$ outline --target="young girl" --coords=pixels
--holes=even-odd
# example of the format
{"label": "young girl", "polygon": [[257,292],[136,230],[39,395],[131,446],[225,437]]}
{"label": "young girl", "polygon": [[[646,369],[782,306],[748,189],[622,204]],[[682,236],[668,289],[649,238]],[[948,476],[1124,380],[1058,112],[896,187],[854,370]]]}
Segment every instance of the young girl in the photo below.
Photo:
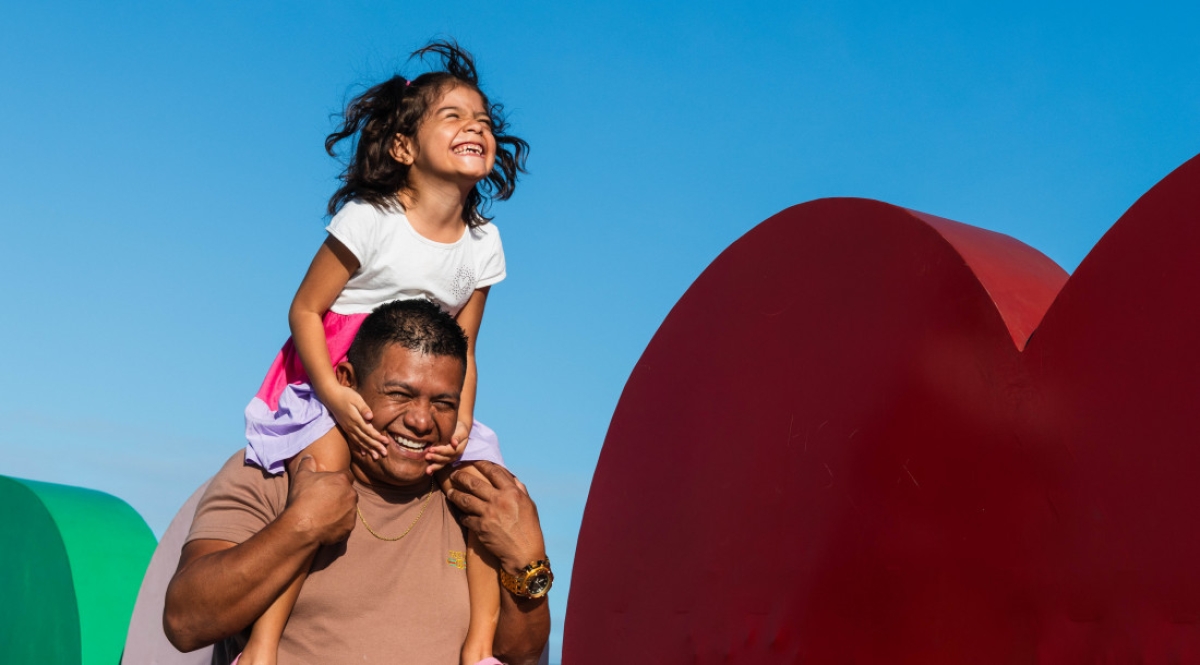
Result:
{"label": "young girl", "polygon": [[[351,450],[378,459],[391,441],[372,427],[370,410],[354,390],[338,385],[333,369],[344,357],[364,317],[378,305],[395,299],[425,297],[455,316],[468,338],[468,359],[457,424],[451,445],[431,448],[425,456],[434,470],[456,459],[501,461],[494,433],[472,419],[476,389],[475,344],[489,287],[505,278],[505,262],[498,232],[483,213],[491,199],[509,199],[528,152],[527,142],[506,134],[502,108],[482,94],[472,57],[452,43],[435,41],[412,56],[439,55],[443,67],[410,80],[395,75],[350,102],[340,128],[324,142],[331,157],[338,143],[350,138],[355,154],[342,175],[343,184],[330,199],[328,235],[299,287],[289,313],[292,336],[276,359],[256,397],[246,409],[247,460],[274,474],[289,470],[302,456],[311,455],[321,471],[348,469]],[[491,662],[491,646],[500,603],[496,561],[468,534],[467,574],[471,605],[470,625],[461,663]],[[274,665],[280,638],[303,581],[301,575],[255,624],[239,665]]]}

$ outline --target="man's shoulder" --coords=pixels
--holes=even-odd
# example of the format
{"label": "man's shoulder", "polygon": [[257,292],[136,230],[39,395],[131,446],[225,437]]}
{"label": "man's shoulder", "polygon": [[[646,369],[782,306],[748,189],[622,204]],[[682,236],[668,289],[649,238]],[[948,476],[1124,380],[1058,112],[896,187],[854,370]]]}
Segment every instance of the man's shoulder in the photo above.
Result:
{"label": "man's shoulder", "polygon": [[286,508],[287,492],[287,479],[285,475],[271,476],[258,467],[246,463],[244,451],[238,451],[229,458],[213,478],[197,506],[195,515],[187,540],[213,539],[241,543],[275,519]]}
{"label": "man's shoulder", "polygon": [[281,488],[286,492],[287,478],[285,474],[271,474],[259,467],[246,461],[246,454],[244,449],[240,449],[229,457],[215,475],[213,481],[248,487],[275,488]]}

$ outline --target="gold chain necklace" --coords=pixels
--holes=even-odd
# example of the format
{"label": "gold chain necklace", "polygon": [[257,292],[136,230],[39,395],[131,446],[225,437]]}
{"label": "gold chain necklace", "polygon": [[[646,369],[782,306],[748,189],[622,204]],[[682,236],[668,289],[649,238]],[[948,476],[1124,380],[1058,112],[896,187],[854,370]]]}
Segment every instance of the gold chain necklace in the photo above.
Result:
{"label": "gold chain necklace", "polygon": [[435,482],[431,477],[431,484],[429,492],[423,501],[422,508],[414,520],[409,525],[405,531],[398,536],[394,537],[386,537],[379,534],[368,524],[363,515],[360,508],[356,507],[357,514],[362,524],[372,536],[379,540],[390,542],[398,541],[408,535],[422,517],[430,501],[435,488]]}

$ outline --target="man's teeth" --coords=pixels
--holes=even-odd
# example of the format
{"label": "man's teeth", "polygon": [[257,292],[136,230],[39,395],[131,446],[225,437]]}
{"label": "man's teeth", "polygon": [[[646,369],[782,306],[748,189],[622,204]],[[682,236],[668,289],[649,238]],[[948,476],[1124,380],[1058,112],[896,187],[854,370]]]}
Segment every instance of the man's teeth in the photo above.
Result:
{"label": "man's teeth", "polygon": [[480,146],[472,144],[463,144],[454,149],[455,154],[469,154],[482,155],[483,151]]}
{"label": "man's teeth", "polygon": [[424,450],[427,444],[415,442],[399,436],[393,435],[392,437],[395,442],[403,448],[416,451]]}

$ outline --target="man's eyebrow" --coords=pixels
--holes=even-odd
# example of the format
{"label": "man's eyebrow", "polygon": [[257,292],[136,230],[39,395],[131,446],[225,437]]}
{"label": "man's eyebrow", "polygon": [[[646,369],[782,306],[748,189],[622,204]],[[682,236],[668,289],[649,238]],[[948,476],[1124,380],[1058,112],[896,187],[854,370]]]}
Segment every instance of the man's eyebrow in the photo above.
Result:
{"label": "man's eyebrow", "polygon": [[[418,394],[422,391],[409,383],[398,379],[385,380],[382,385],[383,390],[392,389],[400,389],[411,393]],[[438,394],[432,395],[430,399],[439,399],[448,398],[459,399],[462,393],[450,392],[444,392]]]}
{"label": "man's eyebrow", "polygon": [[415,388],[410,384],[404,381],[393,379],[383,381],[382,387],[386,389],[391,388],[398,388],[406,390],[410,392],[417,392]]}

